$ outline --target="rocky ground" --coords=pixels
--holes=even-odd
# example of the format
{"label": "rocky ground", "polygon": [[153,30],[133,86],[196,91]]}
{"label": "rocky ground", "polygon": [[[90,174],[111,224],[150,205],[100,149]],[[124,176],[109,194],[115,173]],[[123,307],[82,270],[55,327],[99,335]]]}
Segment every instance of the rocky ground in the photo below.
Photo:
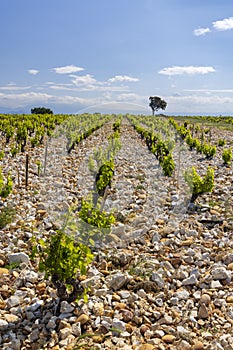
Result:
{"label": "rocky ground", "polygon": [[[218,146],[216,156],[210,160],[202,159],[195,151],[191,151],[183,144],[177,144],[173,153],[177,167],[173,178],[166,178],[163,174],[157,160],[126,120],[123,120],[121,130],[121,150],[116,154],[114,178],[105,203],[104,210],[113,210],[117,219],[103,246],[94,249],[95,259],[81,285],[89,288],[87,304],[81,301],[70,303],[63,301],[59,313],[55,312],[58,301],[55,288],[38,270],[37,261],[30,261],[32,236],[47,238],[64,219],[63,215],[72,203],[77,203],[92,190],[94,180],[88,168],[88,160],[94,149],[106,147],[108,137],[112,132],[111,124],[106,125],[81,143],[67,156],[63,138],[49,141],[45,162],[45,147],[29,150],[29,186],[25,189],[25,154],[20,154],[13,158],[6,156],[2,162],[3,171],[11,170],[15,185],[13,193],[1,203],[1,210],[7,205],[15,206],[16,214],[14,220],[1,230],[0,251],[0,348],[4,350],[43,349],[112,349],[134,350],[166,349],[233,350],[233,245],[232,168],[224,165],[221,156],[222,148]],[[209,165],[215,168],[215,187],[212,193],[202,195],[198,200],[197,207],[188,206],[189,193],[183,179],[183,170],[193,165],[204,175]],[[228,146],[232,146],[233,134],[217,129],[212,134],[211,142],[216,143],[219,138],[225,138]],[[39,177],[36,162],[39,159],[43,164]]]}

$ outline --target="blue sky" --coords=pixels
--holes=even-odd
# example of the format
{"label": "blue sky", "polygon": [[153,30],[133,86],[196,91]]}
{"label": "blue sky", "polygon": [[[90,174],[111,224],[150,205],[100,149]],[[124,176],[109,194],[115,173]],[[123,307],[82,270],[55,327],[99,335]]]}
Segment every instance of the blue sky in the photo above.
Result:
{"label": "blue sky", "polygon": [[167,101],[166,114],[233,115],[233,0],[84,0],[0,0],[0,41],[1,45],[0,64],[0,112],[15,111],[30,113],[30,107],[43,106],[51,108],[55,113],[106,112],[117,113],[124,112],[151,114],[148,97],[152,95],[159,96]]}

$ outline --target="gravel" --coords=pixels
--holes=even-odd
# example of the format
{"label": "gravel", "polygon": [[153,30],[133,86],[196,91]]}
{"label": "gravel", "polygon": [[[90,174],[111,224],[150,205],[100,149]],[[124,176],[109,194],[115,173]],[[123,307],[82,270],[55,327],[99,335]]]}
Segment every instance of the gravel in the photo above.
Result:
{"label": "gravel", "polygon": [[[176,146],[173,153],[176,163],[180,160],[179,170],[170,179],[164,176],[156,159],[148,150],[146,146],[127,121],[123,119],[121,130],[122,149],[115,155],[115,174],[104,206],[104,210],[114,210],[117,220],[103,245],[97,244],[94,250],[95,258],[81,285],[88,288],[88,303],[81,300],[70,303],[62,301],[58,310],[58,298],[53,284],[38,271],[38,261],[31,261],[31,237],[46,238],[64,221],[64,215],[72,203],[79,202],[92,191],[94,179],[88,168],[88,159],[95,149],[107,147],[107,137],[112,131],[110,122],[81,143],[68,156],[65,151],[65,144],[63,138],[48,141],[46,175],[38,177],[36,173],[36,159],[44,160],[45,148],[27,149],[30,161],[28,190],[24,185],[24,153],[12,158],[7,153],[2,162],[2,169],[12,169],[15,186],[13,193],[0,204],[2,208],[7,205],[15,205],[16,215],[13,221],[1,230],[0,253],[0,347],[4,350],[38,349],[68,350],[78,348],[138,350],[155,349],[225,349],[233,349],[233,282],[232,168],[224,166],[221,157],[222,148],[218,147],[216,156],[212,160],[203,159],[194,151],[189,151],[185,145]],[[203,174],[209,165],[215,168],[215,187],[212,193],[202,195],[198,200],[197,207],[191,208],[188,204],[190,195],[182,176],[184,169],[194,166]],[[212,134],[212,144],[220,138],[224,138],[229,146],[233,143],[233,134],[217,129]]]}

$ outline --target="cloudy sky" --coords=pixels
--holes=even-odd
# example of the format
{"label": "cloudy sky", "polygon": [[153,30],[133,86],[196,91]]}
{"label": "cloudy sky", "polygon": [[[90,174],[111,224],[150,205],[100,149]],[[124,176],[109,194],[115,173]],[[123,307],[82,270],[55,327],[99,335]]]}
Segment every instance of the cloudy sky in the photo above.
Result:
{"label": "cloudy sky", "polygon": [[166,114],[186,114],[233,115],[233,0],[88,0],[0,0],[0,41],[1,45],[0,64],[0,113],[11,111],[30,112],[30,107],[41,106],[52,108],[55,113],[106,112],[125,112],[151,114],[148,104],[148,97],[152,95],[159,96],[167,101]]}

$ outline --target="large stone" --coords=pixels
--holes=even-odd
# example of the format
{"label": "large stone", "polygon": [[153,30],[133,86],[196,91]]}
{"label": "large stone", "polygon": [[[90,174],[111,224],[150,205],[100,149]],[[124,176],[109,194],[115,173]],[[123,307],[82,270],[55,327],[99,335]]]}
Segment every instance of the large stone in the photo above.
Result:
{"label": "large stone", "polygon": [[31,342],[32,343],[38,339],[40,335],[40,333],[39,329],[36,329],[32,330],[32,331],[29,336],[29,338]]}
{"label": "large stone", "polygon": [[100,277],[98,276],[94,276],[89,278],[88,278],[80,282],[80,285],[84,288],[88,289],[89,288],[96,287],[97,289],[97,285],[98,287]]}
{"label": "large stone", "polygon": [[67,327],[66,328],[62,328],[59,332],[59,336],[62,340],[65,339],[71,335],[72,331],[72,329]]}
{"label": "large stone", "polygon": [[187,278],[182,281],[182,284],[185,285],[195,285],[197,283],[197,279],[196,275],[193,274],[191,275]]}
{"label": "large stone", "polygon": [[20,304],[22,300],[19,296],[15,295],[14,295],[9,298],[8,299],[6,303],[7,307],[11,308],[16,306]]}
{"label": "large stone", "polygon": [[57,325],[57,322],[56,322],[58,318],[56,316],[52,316],[50,320],[48,322],[46,326],[47,329],[52,330],[50,329],[55,329]]}
{"label": "large stone", "polygon": [[209,317],[209,313],[207,308],[205,304],[201,304],[198,311],[198,318],[201,319],[207,319]]}
{"label": "large stone", "polygon": [[0,319],[0,331],[3,331],[8,329],[8,322],[5,320]]}
{"label": "large stone", "polygon": [[28,264],[29,262],[29,257],[26,253],[22,252],[18,252],[20,253],[13,253],[8,255],[9,264],[16,263],[24,263]]}
{"label": "large stone", "polygon": [[110,288],[114,290],[115,291],[120,289],[121,288],[128,282],[129,278],[128,276],[119,272],[112,276],[112,277],[110,281]]}
{"label": "large stone", "polygon": [[73,334],[78,337],[80,336],[82,332],[81,329],[81,325],[78,321],[76,324],[75,322],[72,326],[72,334]]}
{"label": "large stone", "polygon": [[176,297],[180,300],[187,300],[189,297],[189,293],[188,291],[184,289],[181,289],[177,291],[176,292],[174,295],[174,297]]}
{"label": "large stone", "polygon": [[151,278],[152,281],[156,283],[159,288],[163,288],[165,284],[164,280],[162,278],[158,273],[154,272],[153,271]]}
{"label": "large stone", "polygon": [[4,316],[5,320],[9,323],[15,323],[19,321],[20,319],[17,315],[11,314],[5,314]]}
{"label": "large stone", "polygon": [[218,266],[220,267],[215,267],[213,268],[211,274],[212,272],[212,278],[215,280],[224,280],[226,279],[231,280],[231,272],[227,270],[224,266]]}
{"label": "large stone", "polygon": [[166,334],[168,335],[163,336],[162,339],[165,343],[173,343],[176,338],[174,335]]}
{"label": "large stone", "polygon": [[164,226],[159,232],[162,237],[165,237],[170,234],[175,232],[175,228],[173,226],[167,225],[168,226]]}
{"label": "large stone", "polygon": [[66,313],[71,313],[74,309],[75,308],[66,301],[63,301],[61,302],[60,313],[64,314],[63,313],[65,314]]}
{"label": "large stone", "polygon": [[125,309],[123,310],[121,310],[122,317],[124,322],[128,322],[132,320],[134,316],[134,313],[129,310]]}
{"label": "large stone", "polygon": [[26,311],[30,312],[34,312],[40,308],[44,303],[44,301],[39,299],[37,300],[33,303],[34,304],[29,305],[26,307]]}
{"label": "large stone", "polygon": [[119,334],[123,331],[123,333],[126,329],[125,323],[119,319],[118,318],[114,318],[112,323],[113,333],[114,335],[118,335]]}
{"label": "large stone", "polygon": [[38,280],[38,274],[36,272],[32,271],[27,271],[24,275],[25,280],[31,283],[36,283]]}
{"label": "large stone", "polygon": [[213,289],[221,289],[222,288],[222,284],[217,280],[212,280],[210,284],[210,288]]}
{"label": "large stone", "polygon": [[20,339],[12,339],[12,340],[9,344],[11,347],[11,349],[18,350],[22,349],[21,348],[21,343]]}
{"label": "large stone", "polygon": [[93,312],[95,316],[102,316],[104,313],[104,304],[102,302],[98,302],[94,304],[93,307]]}

